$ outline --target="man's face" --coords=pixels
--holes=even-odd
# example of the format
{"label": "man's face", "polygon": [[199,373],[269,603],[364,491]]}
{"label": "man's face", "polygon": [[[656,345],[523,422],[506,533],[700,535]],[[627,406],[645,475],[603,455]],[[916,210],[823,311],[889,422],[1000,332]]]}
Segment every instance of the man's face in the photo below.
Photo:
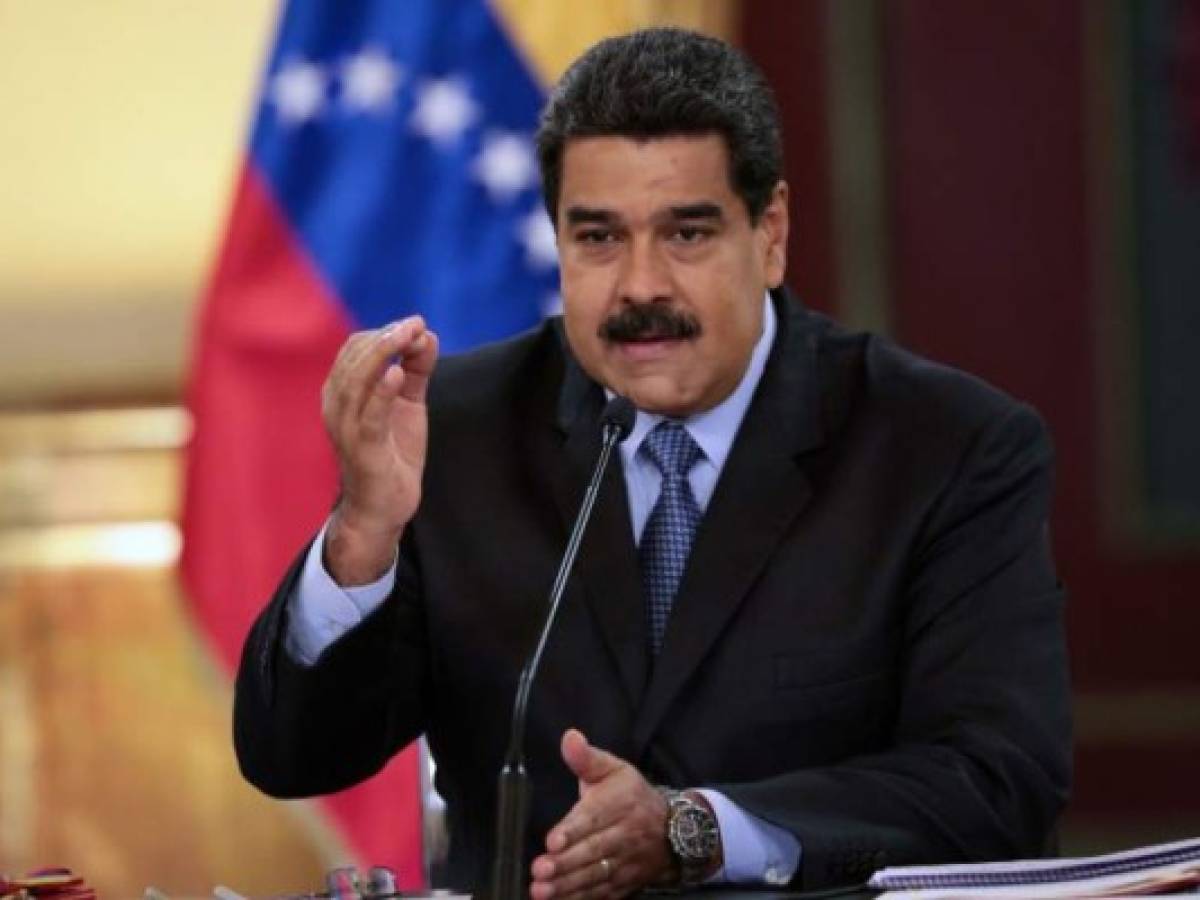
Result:
{"label": "man's face", "polygon": [[637,140],[612,136],[569,140],[563,156],[557,230],[566,334],[575,356],[592,377],[647,411],[680,417],[712,408],[726,398],[740,381],[762,329],[763,292],[782,283],[788,222],[786,185],[780,182],[758,223],[752,225],[746,207],[729,182],[725,139],[713,134]]}

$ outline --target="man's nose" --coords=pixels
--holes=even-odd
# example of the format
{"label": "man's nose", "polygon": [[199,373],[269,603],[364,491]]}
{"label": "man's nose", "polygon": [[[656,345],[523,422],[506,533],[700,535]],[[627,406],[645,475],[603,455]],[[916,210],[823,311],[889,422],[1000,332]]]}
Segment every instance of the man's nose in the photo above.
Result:
{"label": "man's nose", "polygon": [[652,239],[635,239],[630,242],[623,261],[620,282],[620,294],[623,301],[630,303],[647,303],[671,299],[671,283],[667,261]]}

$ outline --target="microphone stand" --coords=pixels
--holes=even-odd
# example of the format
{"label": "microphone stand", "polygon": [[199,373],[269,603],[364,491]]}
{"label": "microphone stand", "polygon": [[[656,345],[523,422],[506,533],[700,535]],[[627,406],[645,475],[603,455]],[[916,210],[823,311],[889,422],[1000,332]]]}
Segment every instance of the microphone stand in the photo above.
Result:
{"label": "microphone stand", "polygon": [[548,613],[534,651],[521,672],[514,703],[509,742],[498,782],[496,841],[493,862],[491,900],[523,900],[525,834],[529,811],[530,783],[524,763],[524,736],[529,694],[552,627],[561,604],[567,583],[598,493],[601,481],[614,447],[628,436],[632,429],[635,412],[629,400],[618,396],[609,401],[602,416],[602,444],[600,453],[551,590]]}

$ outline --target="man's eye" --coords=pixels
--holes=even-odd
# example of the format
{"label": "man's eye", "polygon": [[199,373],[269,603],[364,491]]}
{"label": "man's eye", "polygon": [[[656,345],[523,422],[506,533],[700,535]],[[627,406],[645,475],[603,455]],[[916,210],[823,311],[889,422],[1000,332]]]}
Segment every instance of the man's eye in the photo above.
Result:
{"label": "man's eye", "polygon": [[676,241],[683,243],[699,243],[712,235],[711,229],[699,227],[688,227],[684,226],[677,229],[674,236]]}
{"label": "man's eye", "polygon": [[582,243],[604,243],[613,240],[613,232],[607,229],[600,229],[589,229],[581,231],[576,234],[576,240]]}

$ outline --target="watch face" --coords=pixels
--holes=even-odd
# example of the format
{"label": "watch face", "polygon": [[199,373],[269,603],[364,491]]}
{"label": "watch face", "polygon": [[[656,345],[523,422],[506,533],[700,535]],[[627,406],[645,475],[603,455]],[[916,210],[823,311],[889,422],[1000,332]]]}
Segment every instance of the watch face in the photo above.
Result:
{"label": "watch face", "polygon": [[683,859],[689,861],[703,862],[711,859],[716,850],[717,842],[716,826],[712,816],[708,811],[691,801],[678,806],[672,819],[670,831],[671,842],[677,854]]}

